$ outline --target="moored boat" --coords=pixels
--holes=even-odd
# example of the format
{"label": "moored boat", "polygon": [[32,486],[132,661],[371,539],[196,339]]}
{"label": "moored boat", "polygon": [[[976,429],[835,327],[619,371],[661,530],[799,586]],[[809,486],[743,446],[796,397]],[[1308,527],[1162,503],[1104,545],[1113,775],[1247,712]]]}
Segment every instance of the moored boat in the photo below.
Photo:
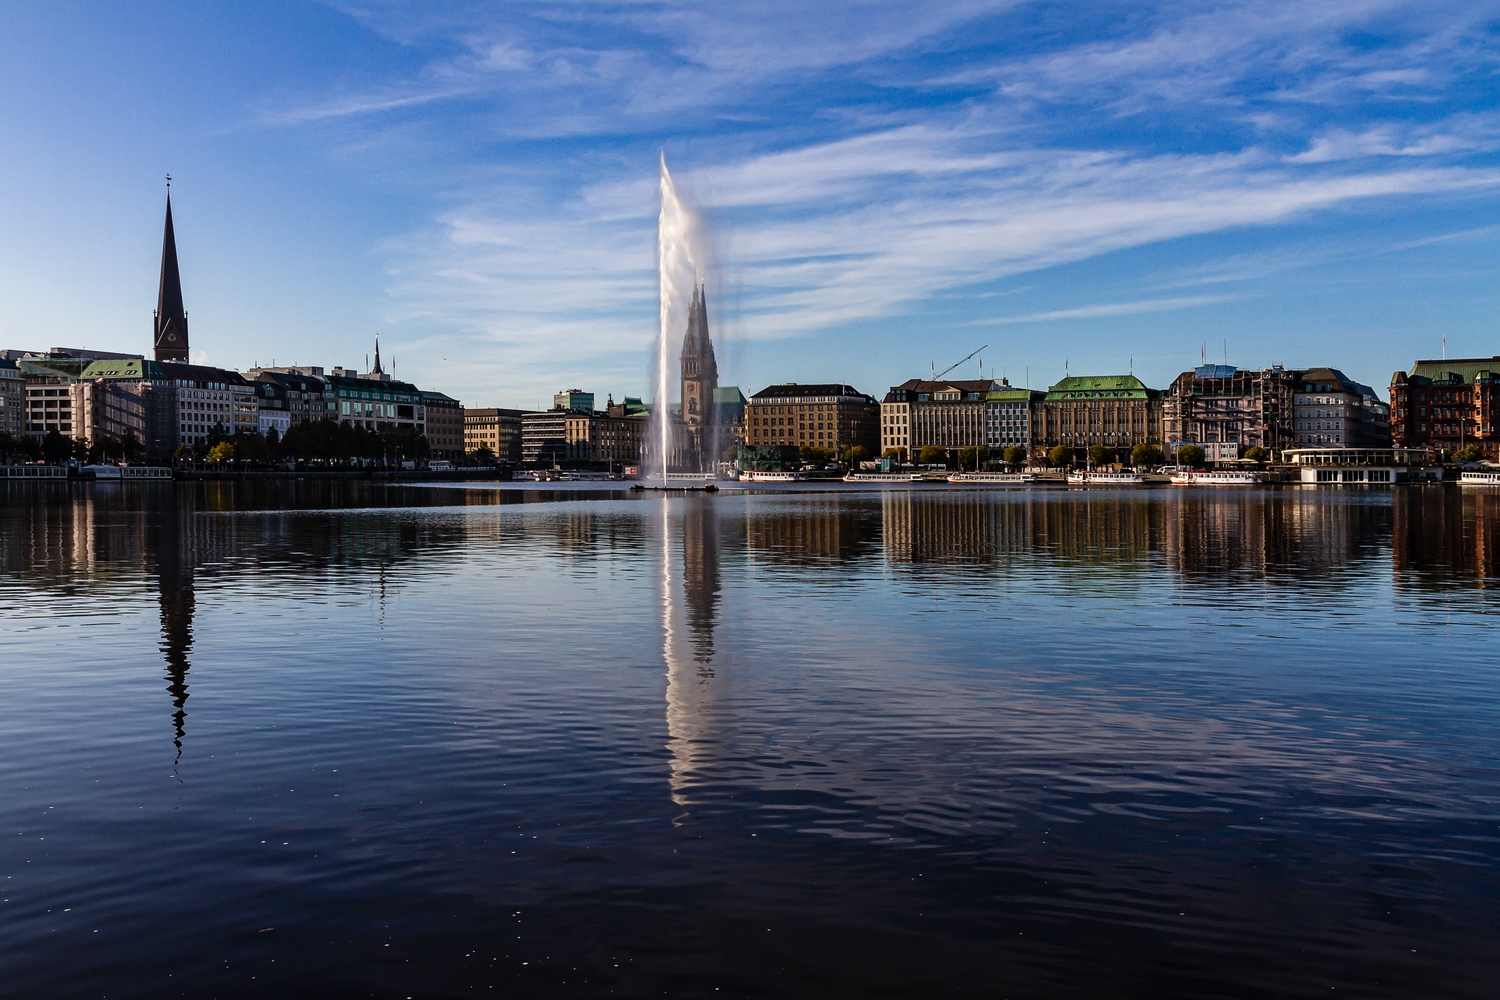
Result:
{"label": "moored boat", "polygon": [[1256,472],[1242,471],[1181,471],[1171,474],[1171,482],[1176,485],[1240,486],[1261,484],[1265,481],[1264,475]]}
{"label": "moored boat", "polygon": [[1143,477],[1133,472],[1117,471],[1078,471],[1067,474],[1068,485],[1098,486],[1123,486],[1142,485],[1146,482]]}
{"label": "moored boat", "polygon": [[951,483],[985,484],[998,485],[1017,485],[1031,483],[1036,480],[1036,476],[1029,473],[970,472],[972,473],[958,473],[948,476],[947,481]]}
{"label": "moored boat", "polygon": [[847,483],[912,483],[925,481],[923,475],[919,473],[862,473],[850,472],[843,477],[843,481]]}
{"label": "moored boat", "polygon": [[1500,486],[1500,472],[1492,471],[1465,471],[1460,474],[1458,481],[1460,485]]}
{"label": "moored boat", "polygon": [[755,470],[740,470],[739,477],[740,482],[781,482],[802,481],[807,479],[806,475],[799,472],[785,471]]}

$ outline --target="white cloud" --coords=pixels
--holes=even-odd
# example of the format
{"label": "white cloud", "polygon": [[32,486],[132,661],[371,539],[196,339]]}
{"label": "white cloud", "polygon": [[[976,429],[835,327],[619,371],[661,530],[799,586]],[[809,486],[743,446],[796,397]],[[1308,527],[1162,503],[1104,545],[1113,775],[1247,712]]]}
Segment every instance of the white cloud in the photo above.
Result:
{"label": "white cloud", "polygon": [[[1499,146],[1496,114],[1484,106],[1455,114],[1433,105],[1467,80],[1481,89],[1499,64],[1486,46],[1493,10],[1381,0],[1264,3],[1163,6],[1114,25],[1092,10],[1078,14],[1076,43],[1038,45],[1034,55],[978,48],[962,60],[922,68],[922,47],[947,43],[960,52],[969,27],[1012,5],[987,3],[804,5],[711,10],[687,2],[522,3],[477,16],[461,8],[370,5],[358,16],[404,44],[439,36],[458,46],[411,80],[281,113],[289,123],[386,114],[460,95],[489,109],[467,119],[462,141],[500,148],[507,174],[470,163],[462,191],[434,223],[388,244],[391,321],[452,328],[472,339],[473,371],[506,386],[530,385],[565,345],[569,364],[626,366],[652,343],[654,320],[654,157],[660,145],[691,148],[698,158],[678,179],[697,195],[715,233],[717,302],[734,297],[737,333],[746,340],[780,339],[919,310],[934,295],[1133,247],[1239,227],[1266,226],[1363,203],[1489,191],[1500,183],[1500,169],[1474,158]],[[1188,296],[1062,308],[994,321],[1103,317],[1227,302],[1225,296]],[[900,99],[808,100],[825,82],[848,89],[879,86]],[[799,95],[790,106],[774,96],[782,86]],[[1211,266],[1190,283],[1218,280]]]}

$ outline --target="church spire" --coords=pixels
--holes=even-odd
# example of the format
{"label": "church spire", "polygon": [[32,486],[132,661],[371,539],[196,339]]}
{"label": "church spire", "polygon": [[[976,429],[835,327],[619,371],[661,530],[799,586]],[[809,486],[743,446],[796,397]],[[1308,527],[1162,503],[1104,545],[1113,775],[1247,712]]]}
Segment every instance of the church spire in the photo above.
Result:
{"label": "church spire", "polygon": [[168,192],[165,219],[158,303],[154,323],[154,344],[156,361],[189,361],[188,325],[183,301],[170,200],[170,178],[168,178]]}
{"label": "church spire", "polygon": [[374,366],[372,374],[378,375],[383,374],[380,358],[380,353],[378,335],[378,331],[375,335]]}

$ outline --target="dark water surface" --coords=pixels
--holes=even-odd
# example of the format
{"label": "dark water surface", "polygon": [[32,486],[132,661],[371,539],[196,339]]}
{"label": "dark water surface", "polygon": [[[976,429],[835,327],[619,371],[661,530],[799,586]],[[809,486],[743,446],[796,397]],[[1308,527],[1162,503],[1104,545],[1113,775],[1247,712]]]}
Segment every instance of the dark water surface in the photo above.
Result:
{"label": "dark water surface", "polygon": [[434,489],[356,484],[58,486],[0,483],[0,994],[37,997],[496,996],[1494,997],[1500,990],[1500,496],[1448,489],[1083,492],[852,491],[635,497],[593,489]]}

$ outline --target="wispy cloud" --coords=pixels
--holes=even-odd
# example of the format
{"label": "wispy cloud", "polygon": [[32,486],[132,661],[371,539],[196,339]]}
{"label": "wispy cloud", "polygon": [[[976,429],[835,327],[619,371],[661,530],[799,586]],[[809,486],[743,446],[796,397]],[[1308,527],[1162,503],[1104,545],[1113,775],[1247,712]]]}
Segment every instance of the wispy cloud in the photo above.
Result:
{"label": "wispy cloud", "polygon": [[[1500,112],[1493,92],[1495,8],[1385,0],[1164,5],[1131,12],[1080,6],[1064,34],[1031,27],[1035,12],[1011,3],[786,4],[714,11],[688,2],[554,2],[491,7],[369,2],[350,12],[390,39],[439,51],[419,74],[265,114],[265,121],[311,127],[334,117],[377,132],[442,101],[464,105],[448,135],[415,134],[413,142],[444,144],[461,161],[464,180],[434,220],[386,244],[392,322],[448,327],[471,340],[478,370],[508,386],[529,382],[565,342],[573,363],[625,364],[652,340],[654,316],[654,154],[664,145],[714,228],[717,286],[734,295],[736,332],[747,341],[783,339],[919,311],[936,296],[1132,248],[1237,228],[1272,227],[1313,214],[1409,200],[1490,197],[1500,182]],[[985,321],[1007,323],[1120,316],[1223,304],[1234,296],[1200,295],[1069,306]],[[1203,262],[1193,284],[1227,280],[1235,261]]]}
{"label": "wispy cloud", "polygon": [[1107,303],[1074,308],[1031,313],[1022,315],[975,321],[972,325],[1001,325],[1062,320],[1102,318],[1163,312],[1211,305],[1235,300],[1238,296],[1222,295],[1162,298],[1127,302]]}

